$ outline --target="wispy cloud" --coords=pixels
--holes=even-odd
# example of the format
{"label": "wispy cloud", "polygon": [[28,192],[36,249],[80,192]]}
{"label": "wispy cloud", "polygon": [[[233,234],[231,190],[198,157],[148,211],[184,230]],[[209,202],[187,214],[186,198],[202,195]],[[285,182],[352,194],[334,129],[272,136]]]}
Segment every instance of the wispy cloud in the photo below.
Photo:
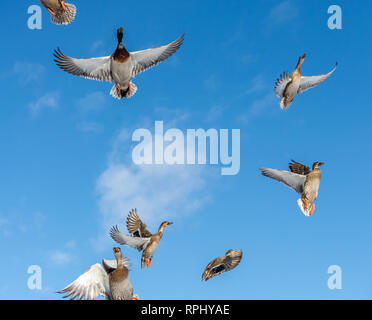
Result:
{"label": "wispy cloud", "polygon": [[291,20],[297,17],[299,13],[299,10],[295,5],[292,0],[285,0],[280,3],[271,9],[268,16],[267,20],[269,25],[277,25],[282,24]]}
{"label": "wispy cloud", "polygon": [[55,251],[50,254],[50,260],[53,264],[58,265],[63,265],[69,263],[72,259],[71,253],[70,255],[69,253],[62,251]]}
{"label": "wispy cloud", "polygon": [[51,93],[47,93],[36,100],[36,101],[29,103],[28,107],[31,112],[34,116],[38,114],[41,110],[46,109],[54,110],[58,108],[59,106],[59,93],[57,92],[49,92]]}
{"label": "wispy cloud", "polygon": [[27,62],[16,62],[13,67],[12,73],[16,75],[20,83],[28,84],[29,82],[36,81],[40,79],[45,70],[44,66],[40,64]]}
{"label": "wispy cloud", "polygon": [[96,133],[96,134],[100,133],[104,130],[104,126],[101,124],[96,122],[82,121],[83,122],[79,122],[76,127],[77,127],[78,130],[85,133]]}
{"label": "wispy cloud", "polygon": [[79,99],[76,103],[80,110],[84,112],[95,112],[101,110],[105,105],[107,101],[107,94],[104,93],[100,91],[90,93],[86,94],[83,98]]}

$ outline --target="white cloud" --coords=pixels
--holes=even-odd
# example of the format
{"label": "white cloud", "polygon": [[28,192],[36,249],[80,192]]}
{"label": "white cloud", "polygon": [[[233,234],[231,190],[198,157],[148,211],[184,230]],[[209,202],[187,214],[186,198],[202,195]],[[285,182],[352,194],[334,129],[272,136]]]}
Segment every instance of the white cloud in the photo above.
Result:
{"label": "white cloud", "polygon": [[29,103],[28,107],[33,115],[37,115],[42,109],[49,109],[54,110],[58,108],[59,104],[59,93],[55,92],[50,92],[52,93],[47,93],[39,98],[34,102]]}
{"label": "white cloud", "polygon": [[[130,134],[125,128],[118,136],[114,144],[113,150],[107,168],[100,176],[97,182],[97,190],[99,198],[99,207],[102,217],[103,234],[97,242],[101,246],[109,240],[107,236],[109,227],[118,224],[125,233],[124,222],[129,210],[136,207],[142,219],[155,231],[161,221],[187,215],[201,208],[209,199],[208,184],[213,177],[208,166],[172,165],[145,165],[137,166],[133,164],[128,149]],[[127,157],[123,157],[121,152],[125,150]]]}

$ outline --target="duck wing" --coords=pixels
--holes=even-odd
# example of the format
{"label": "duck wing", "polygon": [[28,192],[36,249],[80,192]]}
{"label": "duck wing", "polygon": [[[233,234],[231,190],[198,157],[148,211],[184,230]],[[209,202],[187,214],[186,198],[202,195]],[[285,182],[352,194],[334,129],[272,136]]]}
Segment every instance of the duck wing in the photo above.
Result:
{"label": "duck wing", "polygon": [[80,300],[95,300],[100,295],[104,296],[107,299],[111,299],[111,296],[109,284],[109,278],[107,273],[101,264],[97,263],[91,267],[80,276],[76,280],[57,293],[66,293],[65,298],[70,297],[71,300],[75,299]]}
{"label": "duck wing", "polygon": [[338,65],[338,63],[336,63],[336,65],[333,70],[332,69],[329,73],[315,76],[302,76],[301,79],[300,86],[297,92],[297,93],[301,93],[318,85],[327,79],[336,69]]}
{"label": "duck wing", "polygon": [[122,245],[126,245],[138,250],[139,251],[141,251],[146,248],[150,240],[150,238],[144,238],[129,236],[124,234],[120,232],[117,226],[111,228],[110,233],[111,238],[116,242]]}
{"label": "duck wing", "polygon": [[109,82],[113,81],[111,73],[111,56],[102,57],[94,58],[88,58],[78,59],[69,57],[63,54],[59,48],[54,51],[55,63],[63,70],[69,73],[74,75],[96,80]]}
{"label": "duck wing", "polygon": [[291,172],[296,173],[302,175],[306,175],[310,173],[311,171],[310,167],[307,166],[293,160],[292,159],[290,164],[289,162],[289,167]]}
{"label": "duck wing", "polygon": [[208,265],[205,269],[202,276],[202,280],[208,280],[213,277],[217,276],[227,271],[229,271],[235,268],[240,262],[242,258],[242,251],[237,252],[234,256],[225,256],[219,257],[215,259],[210,263]]}
{"label": "duck wing", "polygon": [[275,83],[274,91],[276,95],[280,98],[283,97],[284,92],[289,82],[291,82],[291,80],[288,74],[288,71],[286,71],[281,74],[280,77]]}
{"label": "duck wing", "polygon": [[133,66],[133,70],[132,75],[133,77],[142,72],[150,68],[167,59],[179,49],[182,44],[184,39],[184,34],[176,40],[166,45],[161,46],[154,48],[149,49],[130,53]]}
{"label": "duck wing", "polygon": [[146,224],[143,223],[139,217],[138,212],[137,214],[137,209],[132,209],[127,218],[127,228],[130,234],[135,237],[148,238],[152,236],[152,233],[147,230]]}
{"label": "duck wing", "polygon": [[296,192],[301,193],[303,192],[305,180],[306,180],[306,176],[295,173],[282,170],[267,168],[260,168],[262,175],[266,176],[281,182],[295,190]]}
{"label": "duck wing", "polygon": [[[117,269],[117,261],[115,260],[109,260],[103,259],[102,262],[102,264],[106,272],[109,274],[115,270]],[[126,267],[130,266],[129,259],[130,258],[124,257],[122,260],[123,265]]]}

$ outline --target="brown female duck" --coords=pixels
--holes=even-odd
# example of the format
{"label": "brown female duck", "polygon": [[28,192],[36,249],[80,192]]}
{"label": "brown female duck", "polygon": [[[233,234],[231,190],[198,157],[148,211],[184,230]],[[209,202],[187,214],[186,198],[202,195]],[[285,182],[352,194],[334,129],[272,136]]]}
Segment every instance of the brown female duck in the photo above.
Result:
{"label": "brown female duck", "polygon": [[129,280],[128,259],[126,258],[123,259],[121,249],[117,247],[113,249],[116,260],[102,260],[102,265],[98,263],[92,266],[73,282],[58,293],[66,293],[65,298],[71,296],[71,300],[75,299],[95,300],[101,294],[106,300],[138,300],[138,296],[133,294],[133,288]]}
{"label": "brown female duck", "polygon": [[139,251],[143,251],[141,261],[141,267],[144,268],[146,264],[146,266],[151,268],[152,262],[152,257],[157,248],[160,241],[163,235],[164,228],[174,223],[166,221],[161,223],[157,233],[151,234],[148,230],[146,226],[139,217],[136,208],[129,213],[127,219],[127,228],[131,236],[126,235],[120,232],[117,226],[111,228],[110,233],[113,240],[122,245],[126,245],[136,249]]}
{"label": "brown female duck", "polygon": [[286,109],[290,106],[294,99],[295,95],[303,92],[307,90],[316,86],[327,79],[335,70],[337,67],[337,63],[333,70],[326,74],[314,76],[303,76],[300,69],[305,59],[306,53],[299,57],[298,62],[295,69],[289,77],[288,72],[284,72],[276,82],[274,91],[277,96],[281,98],[280,105],[281,109]]}
{"label": "brown female duck", "polygon": [[211,278],[219,275],[223,273],[224,272],[229,271],[235,268],[240,262],[242,258],[242,250],[238,251],[237,251],[230,249],[232,250],[228,250],[224,256],[218,257],[208,264],[204,271],[202,275],[202,281],[207,281]]}
{"label": "brown female duck", "polygon": [[298,204],[303,213],[307,216],[311,216],[313,214],[315,207],[314,202],[318,196],[318,192],[321,176],[320,166],[324,164],[323,162],[313,162],[312,170],[307,166],[293,160],[289,165],[290,171],[281,170],[266,168],[260,168],[261,172],[263,175],[274,179],[283,183],[302,195],[300,199],[298,199]]}
{"label": "brown female duck", "polygon": [[51,14],[51,21],[54,23],[59,25],[62,24],[66,25],[71,23],[75,18],[76,14],[76,9],[75,5],[68,3],[65,2],[65,0],[40,0],[43,5]]}

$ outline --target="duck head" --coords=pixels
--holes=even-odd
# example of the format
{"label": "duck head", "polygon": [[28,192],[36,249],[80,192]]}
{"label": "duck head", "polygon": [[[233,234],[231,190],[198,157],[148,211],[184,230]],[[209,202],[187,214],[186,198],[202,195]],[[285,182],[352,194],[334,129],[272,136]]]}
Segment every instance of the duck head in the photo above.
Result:
{"label": "duck head", "polygon": [[117,35],[118,43],[120,44],[122,43],[123,35],[123,27],[120,27],[117,31]]}
{"label": "duck head", "polygon": [[159,232],[160,231],[162,232],[164,229],[166,227],[173,224],[173,222],[163,221],[165,222],[162,222],[159,228]]}
{"label": "duck head", "polygon": [[117,261],[121,261],[122,257],[122,252],[120,248],[118,247],[114,247],[113,250],[115,256]]}
{"label": "duck head", "polygon": [[324,165],[324,162],[319,162],[317,161],[313,163],[313,171],[315,169],[319,169],[320,166]]}
{"label": "duck head", "polygon": [[238,254],[239,252],[235,250],[231,249],[227,251],[225,255],[226,256],[230,256]]}
{"label": "duck head", "polygon": [[298,63],[296,68],[300,68],[304,61],[306,57],[306,53],[305,53],[299,57]]}

